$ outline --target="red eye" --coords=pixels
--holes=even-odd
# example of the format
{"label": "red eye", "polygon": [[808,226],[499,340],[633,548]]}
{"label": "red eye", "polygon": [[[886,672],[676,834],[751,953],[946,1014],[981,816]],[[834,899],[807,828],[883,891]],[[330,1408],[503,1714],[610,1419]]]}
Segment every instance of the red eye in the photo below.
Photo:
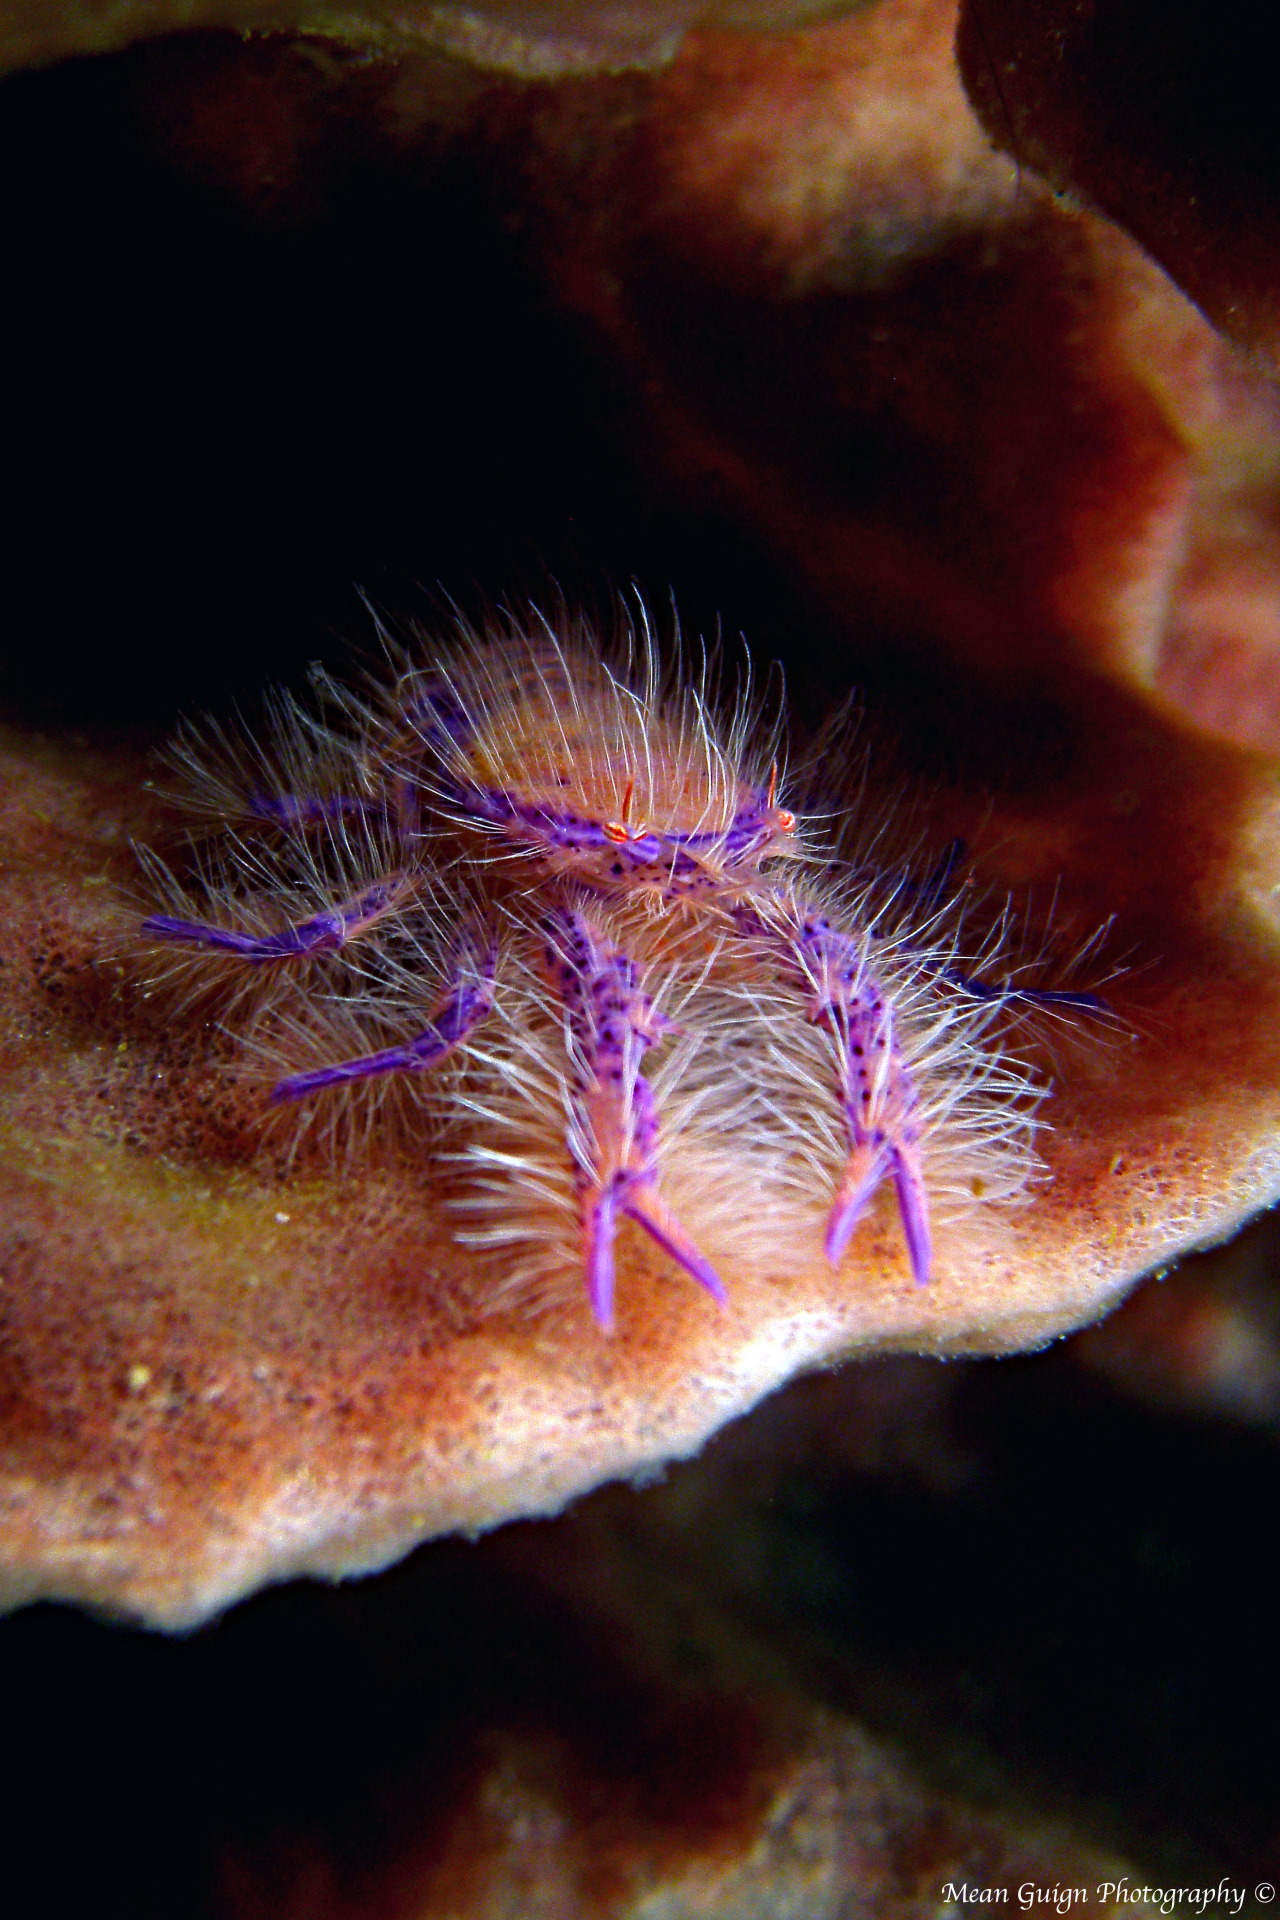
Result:
{"label": "red eye", "polygon": [[630,837],[626,827],[617,823],[606,823],[602,829],[606,838],[615,844],[624,844]]}
{"label": "red eye", "polygon": [[796,816],[788,810],[780,810],[777,814],[776,819],[779,830],[784,833],[792,833],[796,826]]}

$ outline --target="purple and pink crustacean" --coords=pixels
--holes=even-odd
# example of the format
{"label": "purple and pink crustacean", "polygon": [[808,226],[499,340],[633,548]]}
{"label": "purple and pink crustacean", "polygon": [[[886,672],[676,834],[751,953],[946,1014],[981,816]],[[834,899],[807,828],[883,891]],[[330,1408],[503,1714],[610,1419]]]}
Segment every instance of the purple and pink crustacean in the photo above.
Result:
{"label": "purple and pink crustacean", "polygon": [[226,989],[226,1022],[245,1028],[247,1062],[274,1062],[263,1106],[298,1110],[301,1130],[331,1125],[341,1103],[387,1080],[416,1082],[426,1150],[446,1169],[460,1238],[515,1271],[577,1271],[599,1324],[613,1324],[616,1239],[628,1221],[718,1301],[725,1260],[783,1264],[807,1234],[837,1267],[883,1185],[895,1195],[910,1276],[926,1284],[934,1261],[933,1204],[1018,1196],[1031,1172],[1038,1084],[1003,1036],[1015,990],[976,979],[947,910],[906,883],[872,877],[781,798],[780,710],[767,725],[748,693],[721,719],[707,676],[663,665],[642,606],[605,657],[586,623],[529,612],[406,650],[358,693],[320,675],[311,705],[276,696],[262,738],[189,728],[168,756],[198,824],[185,862],[147,862],[161,898],[142,931],[173,979]]}

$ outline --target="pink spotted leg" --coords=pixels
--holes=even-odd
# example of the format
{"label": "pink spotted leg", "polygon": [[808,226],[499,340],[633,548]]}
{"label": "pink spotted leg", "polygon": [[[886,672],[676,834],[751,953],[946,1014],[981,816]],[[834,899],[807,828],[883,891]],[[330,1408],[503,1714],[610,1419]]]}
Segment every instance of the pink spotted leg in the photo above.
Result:
{"label": "pink spotted leg", "polygon": [[920,1126],[914,1089],[896,1040],[892,1007],[867,967],[855,939],[800,902],[786,901],[775,918],[743,906],[734,915],[745,930],[776,943],[781,939],[806,984],[812,989],[808,1017],[827,1026],[836,1044],[840,1093],[851,1147],[825,1232],[824,1249],[831,1264],[838,1267],[855,1229],[884,1177],[892,1176],[913,1276],[918,1285],[927,1284],[933,1257],[928,1200],[920,1162]]}
{"label": "pink spotted leg", "polygon": [[932,1254],[927,1195],[919,1159],[919,1125],[914,1091],[896,1041],[892,1009],[875,979],[867,972],[855,942],[818,914],[804,914],[797,931],[797,947],[814,990],[809,1017],[825,1022],[837,1042],[842,1095],[851,1150],[826,1230],[825,1251],[832,1264],[838,1266],[856,1226],[883,1178],[891,1172],[913,1274],[919,1286],[928,1282]]}
{"label": "pink spotted leg", "polygon": [[654,1159],[659,1127],[652,1091],[639,1068],[644,1052],[673,1028],[639,987],[639,968],[579,911],[566,908],[548,921],[546,959],[564,1006],[575,1061],[575,1113],[584,1143],[578,1150],[585,1278],[592,1311],[603,1329],[612,1327],[615,1272],[614,1237],[620,1215],[635,1220],[666,1253],[721,1304],[727,1299],[721,1280],[658,1193]]}

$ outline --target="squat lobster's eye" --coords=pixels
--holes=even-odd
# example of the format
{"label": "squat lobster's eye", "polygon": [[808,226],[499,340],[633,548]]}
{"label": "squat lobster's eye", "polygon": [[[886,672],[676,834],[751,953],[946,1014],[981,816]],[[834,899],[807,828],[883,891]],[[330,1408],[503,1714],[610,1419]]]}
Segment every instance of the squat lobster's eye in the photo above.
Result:
{"label": "squat lobster's eye", "polygon": [[607,839],[615,844],[625,844],[632,836],[628,825],[634,789],[634,780],[629,780],[624,795],[621,810],[621,822],[607,822],[602,828]]}
{"label": "squat lobster's eye", "polygon": [[771,766],[766,802],[766,808],[772,816],[772,824],[780,832],[787,834],[794,832],[796,825],[796,815],[787,809],[774,809],[777,789],[777,760]]}

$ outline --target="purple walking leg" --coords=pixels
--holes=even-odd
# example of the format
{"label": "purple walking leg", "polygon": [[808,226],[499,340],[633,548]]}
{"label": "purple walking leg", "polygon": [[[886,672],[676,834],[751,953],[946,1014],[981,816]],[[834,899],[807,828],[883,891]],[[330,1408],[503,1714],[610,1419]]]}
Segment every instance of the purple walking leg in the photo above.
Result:
{"label": "purple walking leg", "polygon": [[914,1090],[897,1046],[892,1009],[877,982],[866,969],[855,942],[817,914],[805,914],[797,930],[797,949],[814,992],[809,1017],[823,1021],[836,1039],[843,1101],[851,1150],[825,1235],[825,1251],[834,1266],[841,1260],[854,1229],[886,1173],[892,1175],[913,1275],[919,1286],[928,1282],[932,1253],[927,1196],[919,1160],[919,1131]]}
{"label": "purple walking leg", "polygon": [[727,1296],[718,1275],[658,1193],[655,1160],[658,1120],[651,1088],[639,1068],[644,1052],[673,1028],[640,988],[638,967],[579,911],[564,909],[549,923],[546,959],[562,1001],[575,1048],[575,1113],[586,1148],[578,1157],[585,1279],[592,1310],[603,1329],[613,1326],[614,1238],[619,1215],[629,1216],[680,1266],[722,1304]]}
{"label": "purple walking leg", "polygon": [[143,922],[142,931],[169,942],[191,945],[231,955],[253,964],[281,961],[336,950],[365,931],[403,898],[407,885],[405,875],[392,875],[363,890],[350,900],[306,920],[265,935],[255,935],[164,915],[152,916]]}
{"label": "purple walking leg", "polygon": [[783,897],[775,917],[746,906],[734,911],[742,930],[782,946],[811,993],[809,1018],[826,1026],[836,1045],[840,1093],[851,1148],[825,1232],[824,1249],[833,1266],[838,1265],[860,1220],[884,1177],[892,1176],[913,1276],[919,1286],[927,1283],[933,1257],[928,1202],[919,1156],[920,1129],[914,1089],[897,1044],[892,1007],[867,967],[858,942],[805,903]]}
{"label": "purple walking leg", "polygon": [[352,816],[377,815],[381,804],[341,794],[327,796],[302,793],[271,793],[260,789],[249,794],[248,805],[251,818],[286,829],[301,829]]}
{"label": "purple walking leg", "polygon": [[474,975],[465,978],[460,970],[438,1002],[426,1027],[407,1044],[355,1057],[282,1080],[273,1088],[270,1098],[273,1104],[300,1099],[323,1089],[392,1072],[414,1072],[436,1066],[462,1042],[492,1005],[497,956],[496,942],[489,939]]}

